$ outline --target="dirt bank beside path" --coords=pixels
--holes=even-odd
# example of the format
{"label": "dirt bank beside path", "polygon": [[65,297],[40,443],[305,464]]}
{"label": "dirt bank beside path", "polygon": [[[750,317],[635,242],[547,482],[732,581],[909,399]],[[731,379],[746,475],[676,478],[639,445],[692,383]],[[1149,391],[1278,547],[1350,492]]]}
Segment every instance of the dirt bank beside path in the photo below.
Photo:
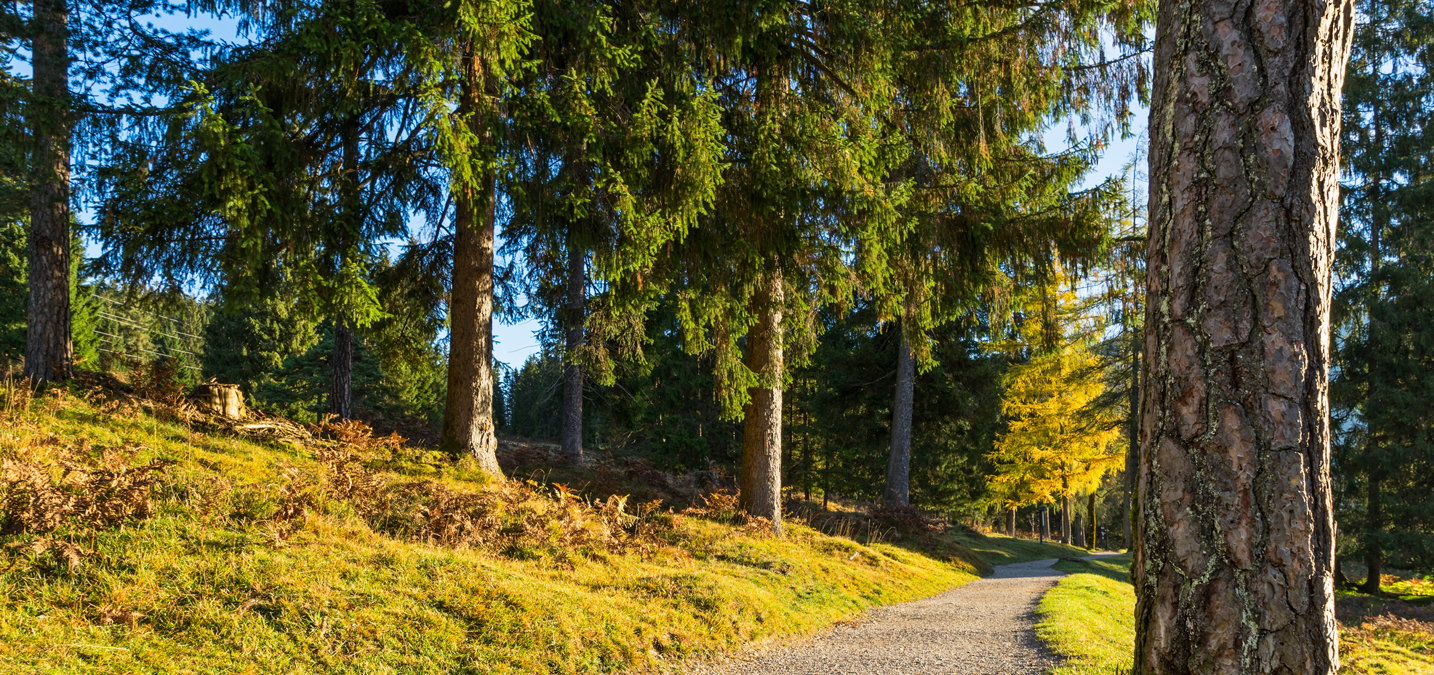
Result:
{"label": "dirt bank beside path", "polygon": [[968,675],[1039,675],[1056,664],[1056,658],[1044,648],[1034,633],[1035,611],[1039,598],[1063,576],[1062,572],[1052,569],[1055,559],[999,566],[993,575],[929,598],[873,610],[854,621],[825,631],[805,641],[755,652],[722,664],[697,669],[690,675],[907,675],[945,673]]}

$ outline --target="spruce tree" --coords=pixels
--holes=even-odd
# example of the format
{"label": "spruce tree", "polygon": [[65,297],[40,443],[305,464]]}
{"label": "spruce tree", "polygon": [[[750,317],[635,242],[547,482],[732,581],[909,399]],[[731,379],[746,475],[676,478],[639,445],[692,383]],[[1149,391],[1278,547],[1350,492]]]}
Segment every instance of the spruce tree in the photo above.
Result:
{"label": "spruce tree", "polygon": [[1434,131],[1427,114],[1434,108],[1434,10],[1424,3],[1395,0],[1365,0],[1356,4],[1364,21],[1356,28],[1344,96],[1345,121],[1341,149],[1347,179],[1336,265],[1335,315],[1338,375],[1330,387],[1336,417],[1335,472],[1341,528],[1353,545],[1340,547],[1363,558],[1368,573],[1362,590],[1376,594],[1386,562],[1413,569],[1434,568],[1434,519],[1429,518],[1434,449],[1428,444],[1429,426],[1420,413],[1434,400],[1434,345],[1427,321],[1428,308],[1434,301],[1434,232],[1431,166]]}
{"label": "spruce tree", "polygon": [[415,113],[436,87],[405,58],[414,41],[412,23],[367,0],[339,0],[314,6],[286,2],[250,15],[251,29],[264,36],[256,45],[231,49],[215,62],[178,103],[186,112],[131,136],[123,144],[122,160],[106,168],[106,217],[99,228],[107,247],[108,269],[122,278],[144,282],[159,278],[171,289],[191,279],[222,286],[227,300],[264,302],[276,283],[299,300],[295,308],[331,325],[329,412],[343,419],[352,416],[352,372],[356,333],[385,317],[375,274],[386,261],[385,240],[404,239],[411,210],[435,207],[443,190],[435,161],[414,160],[434,153],[424,117]]}
{"label": "spruce tree", "polygon": [[[613,369],[607,358],[605,327],[631,326],[646,308],[645,295],[634,280],[650,266],[658,247],[688,231],[710,203],[720,176],[720,129],[715,101],[693,69],[689,55],[646,3],[540,3],[533,8],[534,41],[527,57],[532,65],[516,84],[521,94],[510,101],[504,185],[512,203],[512,216],[504,232],[507,250],[525,260],[520,280],[532,314],[549,319],[562,335],[564,364],[562,445],[572,460],[582,459],[584,380],[611,383]],[[587,345],[590,287],[602,294],[593,310],[594,345]]]}
{"label": "spruce tree", "polygon": [[121,0],[116,2],[71,4],[66,0],[36,0],[32,3],[10,6],[3,10],[1,34],[8,47],[25,40],[31,56],[31,79],[24,106],[28,133],[29,213],[27,282],[28,292],[24,373],[39,381],[64,380],[71,374],[73,355],[70,299],[72,175],[73,154],[96,159],[106,157],[114,147],[104,139],[129,121],[158,113],[151,94],[170,91],[192,74],[191,52],[204,44],[200,34],[179,35],[156,28],[140,16],[184,12],[184,6],[167,0]]}
{"label": "spruce tree", "polygon": [[[894,506],[908,503],[913,391],[918,368],[930,366],[927,335],[936,327],[965,315],[978,303],[989,302],[1009,272],[1046,270],[1058,252],[1066,262],[1080,262],[1098,250],[1103,229],[1103,204],[1112,198],[1112,181],[1080,193],[1073,186],[1093,164],[1100,143],[1127,123],[1130,102],[1143,93],[1148,70],[1142,60],[1143,32],[1153,12],[1152,2],[1132,1],[1116,3],[1069,2],[1050,8],[1043,20],[1004,6],[925,2],[895,3],[884,38],[891,41],[895,60],[892,100],[881,114],[896,150],[885,168],[889,181],[902,185],[903,198],[893,203],[901,216],[888,225],[862,230],[856,245],[858,269],[868,292],[875,297],[884,320],[896,322],[901,331],[884,502]],[[1047,153],[1037,137],[1054,118],[1076,113],[1096,122],[1094,135],[1065,153]],[[1101,35],[1111,36],[1120,56],[1106,59]]]}

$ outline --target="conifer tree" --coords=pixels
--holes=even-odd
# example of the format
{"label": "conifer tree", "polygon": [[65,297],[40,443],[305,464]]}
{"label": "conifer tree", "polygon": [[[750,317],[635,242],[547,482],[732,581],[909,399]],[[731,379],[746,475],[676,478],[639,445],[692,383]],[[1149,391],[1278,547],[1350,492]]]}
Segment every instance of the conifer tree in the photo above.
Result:
{"label": "conifer tree", "polygon": [[411,42],[411,24],[366,0],[336,0],[317,6],[284,2],[250,15],[249,23],[265,38],[253,46],[228,50],[180,100],[187,112],[126,139],[120,161],[107,168],[106,218],[100,225],[112,273],[141,283],[160,277],[172,288],[191,278],[222,285],[229,300],[264,301],[276,282],[299,299],[295,308],[331,325],[329,413],[349,418],[355,332],[384,317],[372,272],[384,257],[381,241],[406,236],[408,210],[433,204],[441,190],[432,164],[412,159],[433,151],[415,107],[432,86],[404,62],[402,48]]}
{"label": "conifer tree", "polygon": [[27,41],[31,58],[30,86],[24,107],[29,134],[29,168],[28,294],[24,373],[40,381],[68,379],[73,363],[70,293],[71,246],[72,160],[77,151],[82,157],[103,158],[113,147],[102,139],[129,121],[158,112],[151,94],[170,91],[195,71],[190,54],[204,43],[200,33],[178,35],[158,28],[138,17],[184,11],[183,5],[165,0],[127,0],[99,3],[71,3],[66,0],[36,0],[28,4],[28,17],[19,3],[0,11],[0,35],[10,47],[22,39]]}
{"label": "conifer tree", "polygon": [[[564,345],[563,448],[574,461],[582,457],[584,380],[611,383],[612,367],[607,358],[605,328],[630,327],[646,307],[645,296],[633,281],[651,265],[658,247],[688,231],[710,204],[720,177],[720,128],[714,98],[693,70],[689,55],[671,32],[662,29],[652,8],[642,3],[540,3],[533,8],[534,41],[528,56],[532,68],[521,76],[518,95],[507,106],[512,121],[506,150],[507,188],[513,212],[504,233],[507,249],[525,261],[521,279],[532,313],[558,319]],[[595,344],[587,345],[589,287],[602,291],[593,322]]]}
{"label": "conifer tree", "polygon": [[854,230],[891,220],[894,189],[885,183],[876,102],[891,101],[890,44],[882,41],[881,27],[888,8],[880,3],[853,0],[816,5],[784,0],[766,3],[714,2],[683,5],[677,19],[700,73],[711,82],[723,111],[726,169],[713,211],[695,231],[666,251],[659,278],[679,302],[685,347],[695,354],[711,354],[720,400],[727,415],[744,419],[740,498],[743,510],[771,521],[780,531],[783,386],[790,368],[803,362],[813,344],[815,309],[819,304],[849,297],[851,276],[843,258],[843,244]]}
{"label": "conifer tree", "polygon": [[1434,336],[1427,323],[1428,308],[1434,301],[1434,183],[1430,183],[1434,129],[1428,115],[1434,107],[1434,10],[1426,3],[1391,0],[1364,0],[1356,4],[1363,21],[1355,31],[1344,96],[1345,120],[1341,147],[1347,179],[1335,273],[1338,282],[1335,298],[1337,376],[1330,389],[1337,420],[1335,454],[1337,505],[1360,504],[1337,512],[1342,530],[1356,545],[1341,548],[1362,555],[1368,572],[1362,591],[1377,593],[1386,561],[1411,569],[1434,569],[1434,519],[1430,518],[1434,448],[1429,445],[1429,424],[1422,413],[1434,399]]}
{"label": "conifer tree", "polygon": [[1084,315],[1073,291],[1063,285],[1067,278],[1058,274],[1053,282],[1035,289],[1032,310],[1020,328],[1019,340],[1004,347],[1015,356],[1024,353],[1028,360],[1011,366],[1003,384],[1002,415],[1008,419],[1007,429],[997,440],[990,458],[996,469],[989,482],[1002,510],[1030,503],[1060,503],[1062,513],[1062,541],[1070,542],[1070,497],[1079,493],[1093,494],[1102,479],[1121,459],[1113,450],[1122,433],[1106,411],[1091,412],[1091,406],[1105,390],[1104,374],[1093,344],[1100,325]]}
{"label": "conifer tree", "polygon": [[[908,502],[913,384],[919,367],[930,367],[926,337],[935,327],[969,313],[978,302],[989,302],[1008,269],[1046,268],[1057,253],[1068,262],[1078,261],[1099,249],[1103,203],[1113,198],[1113,181],[1080,193],[1072,188],[1093,162],[1103,137],[1126,124],[1130,101],[1143,93],[1148,70],[1141,58],[1144,28],[1154,11],[1150,2],[1089,3],[1064,2],[1042,10],[1048,17],[1033,17],[1021,10],[992,5],[975,6],[941,2],[896,3],[893,23],[884,30],[896,46],[895,99],[883,114],[897,149],[888,179],[904,186],[899,218],[891,226],[863,229],[857,248],[859,270],[868,292],[877,299],[883,319],[898,323],[902,337],[895,382],[890,452],[884,500],[892,506]],[[1098,121],[1096,134],[1065,153],[1047,154],[1037,136],[1053,118],[1076,112]],[[1106,60],[1101,35],[1113,36],[1121,55]]]}

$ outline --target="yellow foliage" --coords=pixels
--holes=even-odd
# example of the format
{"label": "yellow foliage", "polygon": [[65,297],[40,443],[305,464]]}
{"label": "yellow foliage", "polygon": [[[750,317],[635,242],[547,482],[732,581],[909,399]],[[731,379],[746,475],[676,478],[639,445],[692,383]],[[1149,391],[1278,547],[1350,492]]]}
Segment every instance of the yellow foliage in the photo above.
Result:
{"label": "yellow foliage", "polygon": [[1019,342],[1012,346],[1024,348],[1030,360],[1013,366],[1005,377],[1002,413],[1008,420],[1008,428],[997,441],[989,458],[996,464],[996,473],[988,480],[994,500],[1002,509],[1029,503],[1054,502],[1060,497],[1095,489],[1106,472],[1120,459],[1115,447],[1122,437],[1119,421],[1108,411],[1092,408],[1090,404],[1105,391],[1102,364],[1092,348],[1093,336],[1099,332],[1099,323],[1084,315],[1073,291],[1061,289],[1063,278],[1058,275],[1054,285],[1039,289],[1039,315],[1030,317],[1022,327]]}

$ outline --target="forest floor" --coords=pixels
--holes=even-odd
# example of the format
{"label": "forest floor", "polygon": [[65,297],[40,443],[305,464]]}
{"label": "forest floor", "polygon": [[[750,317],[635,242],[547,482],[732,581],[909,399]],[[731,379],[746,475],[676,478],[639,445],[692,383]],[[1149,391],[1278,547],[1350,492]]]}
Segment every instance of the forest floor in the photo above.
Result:
{"label": "forest floor", "polygon": [[796,508],[779,538],[766,523],[741,516],[720,475],[671,476],[640,460],[597,458],[579,470],[548,467],[550,448],[504,442],[499,456],[512,480],[495,483],[468,460],[455,461],[345,423],[306,428],[272,418],[233,424],[197,415],[175,393],[131,388],[101,377],[89,377],[38,393],[13,380],[0,386],[0,672],[497,673],[675,672],[709,661],[748,643],[798,638],[879,606],[929,597],[978,579],[992,562],[1070,554],[1075,549],[942,529],[912,513],[832,513]]}
{"label": "forest floor", "polygon": [[1065,573],[1052,568],[1053,559],[997,566],[993,575],[929,598],[876,609],[805,641],[754,652],[724,666],[695,671],[701,675],[734,675],[752,673],[783,675],[946,673],[969,675],[1042,675],[1061,663],[1038,638],[1034,630],[1036,603]]}

